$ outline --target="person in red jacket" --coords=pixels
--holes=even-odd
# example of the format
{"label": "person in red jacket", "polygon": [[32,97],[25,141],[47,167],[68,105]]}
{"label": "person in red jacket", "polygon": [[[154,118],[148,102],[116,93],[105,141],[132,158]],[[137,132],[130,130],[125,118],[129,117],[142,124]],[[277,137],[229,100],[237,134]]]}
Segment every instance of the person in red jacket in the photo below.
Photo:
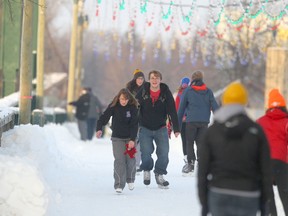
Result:
{"label": "person in red jacket", "polygon": [[[270,153],[272,161],[272,166],[273,184],[277,186],[280,198],[282,202],[285,213],[286,216],[288,216],[288,184],[287,161],[288,131],[288,114],[284,97],[280,94],[278,89],[272,89],[269,94],[268,104],[268,108],[264,116],[260,117],[257,121],[263,128],[268,140],[270,148]],[[277,212],[275,204],[275,199],[272,200],[270,208],[272,216],[276,216]]]}
{"label": "person in red jacket", "polygon": [[[186,141],[186,132],[185,134],[186,126],[186,115],[185,113],[182,119],[181,137],[182,143],[182,147],[184,158],[185,165],[184,166],[182,169],[182,171],[183,175],[187,174],[183,171],[186,169],[188,163],[187,158]],[[178,92],[176,97],[175,99],[176,111],[178,112],[183,91],[188,87],[190,83],[190,79],[187,77],[185,77],[181,79],[181,84],[179,88],[178,87]]]}

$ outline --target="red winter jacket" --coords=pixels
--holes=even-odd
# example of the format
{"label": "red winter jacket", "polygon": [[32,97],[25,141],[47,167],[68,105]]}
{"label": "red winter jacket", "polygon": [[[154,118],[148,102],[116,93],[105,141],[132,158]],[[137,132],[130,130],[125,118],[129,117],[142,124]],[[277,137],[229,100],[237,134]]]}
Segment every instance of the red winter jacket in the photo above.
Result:
{"label": "red winter jacket", "polygon": [[257,121],[262,127],[267,137],[269,143],[270,149],[270,154],[272,159],[280,160],[286,163],[288,163],[287,157],[288,137],[288,114],[277,108],[273,108],[275,109],[268,110],[265,115],[258,119]]}

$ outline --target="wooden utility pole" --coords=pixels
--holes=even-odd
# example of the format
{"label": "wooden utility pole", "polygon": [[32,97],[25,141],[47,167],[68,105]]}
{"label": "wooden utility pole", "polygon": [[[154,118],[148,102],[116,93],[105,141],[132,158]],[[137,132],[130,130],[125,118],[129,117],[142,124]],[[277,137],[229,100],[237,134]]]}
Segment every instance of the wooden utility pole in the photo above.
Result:
{"label": "wooden utility pole", "polygon": [[3,72],[3,59],[4,53],[3,44],[4,30],[3,32],[4,26],[4,8],[3,1],[1,1],[0,4],[0,98],[3,97],[3,81],[4,77]]}
{"label": "wooden utility pole", "polygon": [[79,13],[78,24],[77,43],[77,58],[76,77],[76,83],[75,96],[78,97],[80,96],[82,80],[82,68],[83,50],[83,39],[84,25],[86,20],[85,19],[83,11],[83,0],[79,0],[78,7]]}
{"label": "wooden utility pole", "polygon": [[23,9],[22,26],[21,43],[20,66],[20,83],[19,118],[19,124],[26,124],[30,123],[31,115],[31,103],[32,95],[31,97],[32,85],[32,40],[33,12],[33,2],[30,0],[23,0],[23,5],[24,5]]}
{"label": "wooden utility pole", "polygon": [[73,16],[72,29],[70,45],[69,67],[68,84],[67,104],[67,114],[68,119],[71,120],[73,119],[73,115],[72,110],[73,112],[73,107],[69,105],[68,104],[70,102],[74,100],[75,77],[75,73],[76,53],[76,49],[77,35],[78,15],[78,0],[74,0],[73,11]]}
{"label": "wooden utility pole", "polygon": [[43,109],[43,105],[44,85],[44,45],[45,25],[45,11],[46,9],[45,0],[39,0],[38,19],[38,23],[37,42],[37,76],[36,95],[36,109]]}
{"label": "wooden utility pole", "polygon": [[280,94],[281,92],[286,100],[287,100],[288,96],[288,48],[282,47],[269,47],[267,51],[266,70],[265,94],[265,109],[267,109],[268,95],[272,88],[278,88],[280,92]]}

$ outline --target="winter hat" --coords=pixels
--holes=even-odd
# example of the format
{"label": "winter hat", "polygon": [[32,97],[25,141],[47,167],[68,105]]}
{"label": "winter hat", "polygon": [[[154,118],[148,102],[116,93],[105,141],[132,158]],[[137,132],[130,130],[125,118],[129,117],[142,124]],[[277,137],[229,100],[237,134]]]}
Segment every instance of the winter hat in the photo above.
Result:
{"label": "winter hat", "polygon": [[222,105],[235,104],[239,104],[245,106],[248,102],[248,93],[245,87],[239,82],[234,82],[227,86],[222,96]]}
{"label": "winter hat", "polygon": [[182,78],[181,82],[181,86],[185,84],[188,85],[189,85],[190,81],[191,80],[187,77],[183,77],[185,78]]}
{"label": "winter hat", "polygon": [[203,78],[203,72],[199,71],[194,71],[196,72],[193,72],[191,79],[192,77],[192,81],[197,79],[198,80],[202,80]]}
{"label": "winter hat", "polygon": [[[134,72],[134,76],[133,79],[135,79],[135,80],[140,77],[143,77],[144,79],[144,73],[138,69],[137,68]],[[137,69],[138,71],[135,73],[135,72]]]}
{"label": "winter hat", "polygon": [[280,93],[278,89],[272,89],[269,94],[268,105],[268,109],[276,107],[286,107],[285,99],[284,98]]}
{"label": "winter hat", "polygon": [[139,72],[143,72],[139,69],[135,69],[133,73],[133,75],[134,75]]}

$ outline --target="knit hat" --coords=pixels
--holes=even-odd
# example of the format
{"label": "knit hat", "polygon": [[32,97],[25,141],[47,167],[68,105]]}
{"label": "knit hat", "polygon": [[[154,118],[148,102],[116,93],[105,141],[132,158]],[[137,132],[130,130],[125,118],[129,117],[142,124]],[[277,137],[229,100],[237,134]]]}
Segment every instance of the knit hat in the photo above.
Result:
{"label": "knit hat", "polygon": [[185,78],[182,78],[181,82],[181,86],[185,84],[188,85],[189,85],[190,81],[191,80],[187,77],[183,77]]}
{"label": "knit hat", "polygon": [[235,104],[239,104],[245,106],[248,102],[248,94],[246,88],[239,82],[234,82],[227,86],[222,96],[222,105]]}
{"label": "knit hat", "polygon": [[144,73],[143,72],[139,70],[136,74],[135,72],[134,75],[133,79],[135,79],[135,80],[140,77],[143,77],[144,79]]}
{"label": "knit hat", "polygon": [[286,107],[285,99],[284,98],[280,93],[278,89],[272,89],[269,94],[268,105],[268,109],[276,107]]}
{"label": "knit hat", "polygon": [[134,75],[139,72],[143,72],[139,69],[135,69],[133,73],[133,75]]}
{"label": "knit hat", "polygon": [[196,72],[193,72],[191,79],[192,77],[192,81],[196,79],[201,80],[203,79],[203,72],[199,71],[194,71]]}

